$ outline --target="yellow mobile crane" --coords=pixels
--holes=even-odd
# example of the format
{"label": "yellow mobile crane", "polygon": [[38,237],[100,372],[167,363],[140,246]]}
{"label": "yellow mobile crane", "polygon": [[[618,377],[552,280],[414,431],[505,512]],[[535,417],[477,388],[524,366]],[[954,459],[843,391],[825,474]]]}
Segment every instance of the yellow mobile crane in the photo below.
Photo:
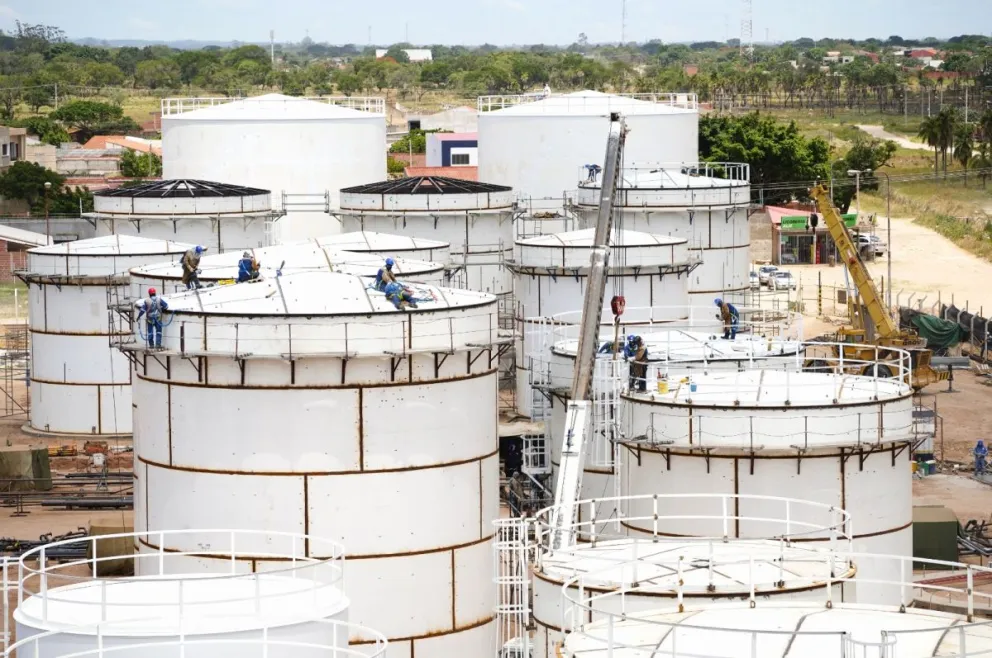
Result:
{"label": "yellow mobile crane", "polygon": [[[852,315],[853,327],[842,327],[837,331],[836,342],[843,345],[843,359],[862,364],[876,360],[896,360],[898,353],[877,348],[890,347],[907,351],[911,358],[911,377],[909,382],[916,391],[932,383],[947,379],[949,373],[939,373],[930,366],[932,353],[926,346],[926,341],[913,332],[900,330],[884,306],[879,293],[839,213],[832,202],[826,186],[818,185],[811,190],[811,194],[837,248],[839,259],[843,261],[856,287],[860,301]],[[880,376],[891,376],[897,368],[880,363],[876,365],[863,365],[861,374],[876,374]],[[821,369],[827,364],[814,360],[806,362],[809,369]],[[836,363],[840,363],[840,354],[835,354]],[[873,332],[869,331],[867,321],[871,323]]]}

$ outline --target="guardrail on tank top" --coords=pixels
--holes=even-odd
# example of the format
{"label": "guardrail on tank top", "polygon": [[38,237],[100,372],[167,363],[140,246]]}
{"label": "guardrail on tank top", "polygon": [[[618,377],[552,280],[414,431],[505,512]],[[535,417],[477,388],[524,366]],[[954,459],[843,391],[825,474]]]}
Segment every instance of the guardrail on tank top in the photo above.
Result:
{"label": "guardrail on tank top", "polygon": [[[534,516],[537,564],[545,557],[593,548],[601,544],[633,539],[642,540],[647,545],[670,539],[710,546],[728,541],[751,540],[778,542],[782,550],[795,542],[821,541],[836,550],[850,550],[853,536],[851,514],[837,507],[816,502],[777,496],[710,493],[679,493],[618,496],[583,500],[576,503],[578,518],[565,527],[569,534],[578,538],[578,544],[553,550],[551,521],[555,506],[545,508]],[[692,536],[675,536],[666,531],[674,522],[693,528]],[[625,563],[630,557],[615,559],[606,554],[600,559]],[[712,585],[714,573],[711,565],[705,589]],[[749,508],[761,510],[759,514],[741,512]]]}
{"label": "guardrail on tank top", "polygon": [[[316,619],[306,622],[315,625],[327,639],[320,641],[305,641],[289,639],[284,635],[272,635],[281,630],[277,620],[271,620],[261,627],[230,634],[226,637],[187,635],[180,629],[174,639],[133,639],[123,644],[105,644],[110,637],[121,637],[108,633],[116,627],[114,623],[98,624],[42,633],[23,639],[12,645],[1,655],[5,658],[132,658],[137,655],[152,655],[156,658],[189,658],[199,656],[258,656],[276,658],[300,657],[315,658],[385,658],[388,642],[383,634],[358,624],[330,619]],[[59,641],[79,642],[78,633],[93,636],[97,648],[53,650],[47,643],[66,645]],[[347,646],[348,638],[358,635],[372,639],[360,645]]]}
{"label": "guardrail on tank top", "polygon": [[[584,655],[597,655],[604,658],[640,656],[650,646],[651,655],[702,658],[766,658],[770,646],[817,646],[816,655],[844,658],[900,658],[920,655],[921,641],[926,645],[926,654],[967,658],[987,657],[992,651],[992,620],[976,621],[976,613],[987,614],[992,608],[992,593],[976,589],[976,585],[992,581],[992,568],[948,561],[827,549],[793,552],[789,562],[843,563],[851,568],[807,575],[797,571],[788,575],[790,587],[807,587],[820,595],[796,603],[759,595],[765,580],[746,549],[733,564],[747,571],[741,586],[749,591],[742,602],[693,606],[690,598],[699,586],[686,583],[682,575],[695,566],[678,555],[662,556],[657,549],[622,564],[610,564],[606,569],[577,574],[563,584],[563,628],[581,640]],[[836,621],[839,627],[851,626],[851,615],[866,617],[879,615],[873,630],[809,630],[802,628],[776,629],[756,617],[754,628],[749,628],[746,613],[765,610],[775,616],[790,608],[847,614]],[[662,567],[679,576],[670,580],[670,592],[676,605],[644,605],[644,597],[656,594],[657,588],[650,578],[637,579],[639,574]],[[912,608],[856,603],[860,591],[869,596],[879,588],[891,588],[922,604]],[[876,572],[899,574],[890,578],[866,578],[856,570],[858,563],[870,561]],[[712,615],[727,614],[725,626],[693,620],[702,608]],[[606,578],[620,585],[604,590],[602,583]],[[940,605],[945,612],[928,612],[931,605]],[[857,585],[854,590],[837,587],[843,584]],[[830,622],[821,620],[820,628]]]}
{"label": "guardrail on tank top", "polygon": [[[280,602],[306,595],[316,599],[343,591],[345,550],[339,543],[308,535],[270,531],[197,529],[119,533],[64,540],[26,551],[18,560],[18,607],[28,598],[36,598],[40,608],[33,614],[22,607],[22,614],[36,616],[39,623],[49,622],[49,605],[70,604],[82,606],[100,621],[143,619],[142,607],[154,609],[159,618],[168,617],[179,621],[208,614],[213,605],[235,606],[241,614],[257,614],[263,611],[275,618],[279,618]],[[138,574],[143,578],[152,577],[158,591],[153,601],[139,602],[115,596],[115,586],[133,581],[129,576],[115,578],[103,576],[108,572]],[[87,548],[86,559],[49,564],[49,555],[73,546]],[[202,584],[205,578],[217,591],[205,596],[202,586],[195,600],[188,595],[191,571],[196,572],[195,581]],[[214,567],[206,575],[196,569],[197,563],[205,561]],[[270,567],[262,572],[247,572],[253,562]],[[80,590],[92,589],[96,592],[90,598],[80,597]],[[281,586],[285,579],[292,579],[293,587],[288,589]],[[135,552],[122,555],[118,543]],[[222,587],[237,588],[237,594],[224,593]]]}

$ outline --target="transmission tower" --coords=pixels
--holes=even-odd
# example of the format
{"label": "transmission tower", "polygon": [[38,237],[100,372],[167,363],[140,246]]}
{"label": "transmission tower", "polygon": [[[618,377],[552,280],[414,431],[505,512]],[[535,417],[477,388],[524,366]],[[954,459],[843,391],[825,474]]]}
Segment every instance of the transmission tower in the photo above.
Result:
{"label": "transmission tower", "polygon": [[747,57],[748,61],[753,60],[754,51],[753,42],[752,0],[742,0],[743,4],[743,14],[741,24],[740,51],[741,57]]}

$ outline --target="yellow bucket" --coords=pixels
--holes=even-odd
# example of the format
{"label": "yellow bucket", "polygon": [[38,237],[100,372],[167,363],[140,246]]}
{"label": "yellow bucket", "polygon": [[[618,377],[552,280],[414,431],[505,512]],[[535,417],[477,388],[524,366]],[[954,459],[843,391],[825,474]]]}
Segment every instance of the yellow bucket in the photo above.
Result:
{"label": "yellow bucket", "polygon": [[916,461],[912,461],[911,464],[911,471],[912,473],[916,473],[918,469],[918,464]]}
{"label": "yellow bucket", "polygon": [[658,392],[662,394],[667,394],[669,391],[669,385],[667,380],[659,380],[657,383]]}

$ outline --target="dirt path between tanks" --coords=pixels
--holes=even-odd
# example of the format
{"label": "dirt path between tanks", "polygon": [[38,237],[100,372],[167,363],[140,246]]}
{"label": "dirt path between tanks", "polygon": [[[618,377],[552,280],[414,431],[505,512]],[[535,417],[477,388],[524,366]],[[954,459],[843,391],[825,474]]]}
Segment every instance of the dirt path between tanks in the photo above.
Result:
{"label": "dirt path between tanks", "polygon": [[875,125],[856,125],[857,128],[867,133],[874,138],[893,141],[902,148],[917,150],[930,150],[930,147],[925,144],[914,142],[906,138],[891,133],[885,130],[883,126]]}

